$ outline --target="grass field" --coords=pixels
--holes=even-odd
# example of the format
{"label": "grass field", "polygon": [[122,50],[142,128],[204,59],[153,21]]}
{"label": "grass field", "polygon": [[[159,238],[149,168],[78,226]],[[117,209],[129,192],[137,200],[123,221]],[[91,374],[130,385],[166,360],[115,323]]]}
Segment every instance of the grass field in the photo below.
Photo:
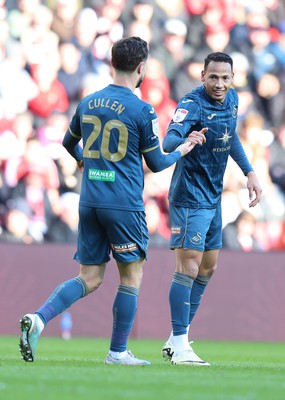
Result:
{"label": "grass field", "polygon": [[0,337],[0,399],[7,400],[43,399],[64,400],[80,399],[117,400],[140,399],[157,400],[163,399],[196,400],[285,400],[285,343],[196,342],[193,347],[197,353],[211,363],[211,367],[173,366],[161,359],[160,352],[163,342],[150,340],[130,340],[129,347],[136,356],[152,361],[152,366],[137,367],[105,365],[104,361],[109,345],[109,340],[101,339],[79,338],[64,341],[58,338],[42,337],[39,342],[36,363],[26,363],[21,360],[18,350],[18,337]]}

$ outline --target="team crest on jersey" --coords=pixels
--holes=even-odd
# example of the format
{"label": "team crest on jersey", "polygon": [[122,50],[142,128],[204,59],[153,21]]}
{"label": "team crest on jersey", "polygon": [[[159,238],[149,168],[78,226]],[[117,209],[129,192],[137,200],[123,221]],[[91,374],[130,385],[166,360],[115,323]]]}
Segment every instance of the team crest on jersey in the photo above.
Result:
{"label": "team crest on jersey", "polygon": [[235,118],[237,118],[238,110],[237,106],[235,106],[233,107],[232,116]]}
{"label": "team crest on jersey", "polygon": [[159,125],[158,118],[154,119],[152,121],[152,129],[155,136],[158,136],[159,130]]}
{"label": "team crest on jersey", "polygon": [[179,122],[183,121],[188,113],[188,111],[187,110],[182,108],[178,108],[175,113],[173,119],[174,122]]}
{"label": "team crest on jersey", "polygon": [[136,243],[132,242],[131,243],[121,244],[111,244],[111,246],[114,252],[119,253],[123,253],[131,251],[134,251],[138,249],[138,247]]}

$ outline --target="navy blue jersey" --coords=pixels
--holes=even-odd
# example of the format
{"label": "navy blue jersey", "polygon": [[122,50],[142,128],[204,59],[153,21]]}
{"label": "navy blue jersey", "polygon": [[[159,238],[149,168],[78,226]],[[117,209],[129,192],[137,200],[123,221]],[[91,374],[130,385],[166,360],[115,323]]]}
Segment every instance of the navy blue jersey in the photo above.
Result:
{"label": "navy blue jersey", "polygon": [[229,90],[223,103],[218,102],[210,97],[203,86],[199,86],[180,100],[163,143],[164,150],[168,152],[183,142],[193,130],[199,131],[203,128],[209,127],[205,135],[207,140],[202,146],[198,145],[187,155],[179,160],[176,165],[169,190],[169,201],[176,206],[189,207],[215,208],[220,202],[223,185],[223,179],[229,155],[236,161],[245,174],[252,170],[236,132],[236,127],[238,107],[238,96],[234,89]]}
{"label": "navy blue jersey", "polygon": [[[112,84],[102,90],[89,95],[80,102],[74,115],[64,139],[63,144],[77,160],[84,159],[84,167],[80,200],[80,204],[93,207],[140,211],[144,210],[144,205],[142,195],[144,183],[144,177],[142,155],[146,158],[147,165],[156,172],[171,165],[182,155],[179,151],[167,156],[161,152],[159,140],[157,135],[158,129],[157,115],[152,107],[138,98],[130,89]],[[79,150],[78,142],[82,139],[83,143],[83,150]]]}

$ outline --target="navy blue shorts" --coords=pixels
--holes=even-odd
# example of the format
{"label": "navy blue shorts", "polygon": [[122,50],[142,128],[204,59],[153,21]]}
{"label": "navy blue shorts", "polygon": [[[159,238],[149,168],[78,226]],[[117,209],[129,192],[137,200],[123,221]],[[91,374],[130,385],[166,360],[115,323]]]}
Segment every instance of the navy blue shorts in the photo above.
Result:
{"label": "navy blue shorts", "polygon": [[197,208],[195,209],[179,207],[170,204],[170,217],[171,227],[170,248],[173,249],[178,248],[198,250],[201,251],[219,249],[222,247],[222,229],[221,206],[220,204],[216,209],[205,209]]}
{"label": "navy blue shorts", "polygon": [[143,258],[147,259],[148,241],[148,233],[144,211],[128,211],[109,209],[102,209],[79,205],[79,223],[78,232],[77,251],[74,256],[75,260],[84,265],[90,265],[106,263],[110,260],[110,253],[112,252],[113,257],[117,262],[128,263]]}

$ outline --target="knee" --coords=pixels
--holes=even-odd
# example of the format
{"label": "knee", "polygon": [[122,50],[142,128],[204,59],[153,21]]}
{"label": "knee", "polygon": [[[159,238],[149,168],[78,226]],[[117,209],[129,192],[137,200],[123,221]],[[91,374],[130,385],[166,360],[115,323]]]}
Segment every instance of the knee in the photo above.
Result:
{"label": "knee", "polygon": [[205,266],[206,265],[201,265],[199,269],[199,274],[207,276],[212,276],[215,272],[217,269],[217,263],[216,263]]}
{"label": "knee", "polygon": [[95,291],[95,290],[99,288],[103,281],[103,277],[93,276],[95,277],[89,276],[81,276],[80,274],[81,279],[83,279],[85,283],[88,290],[88,294]]}

